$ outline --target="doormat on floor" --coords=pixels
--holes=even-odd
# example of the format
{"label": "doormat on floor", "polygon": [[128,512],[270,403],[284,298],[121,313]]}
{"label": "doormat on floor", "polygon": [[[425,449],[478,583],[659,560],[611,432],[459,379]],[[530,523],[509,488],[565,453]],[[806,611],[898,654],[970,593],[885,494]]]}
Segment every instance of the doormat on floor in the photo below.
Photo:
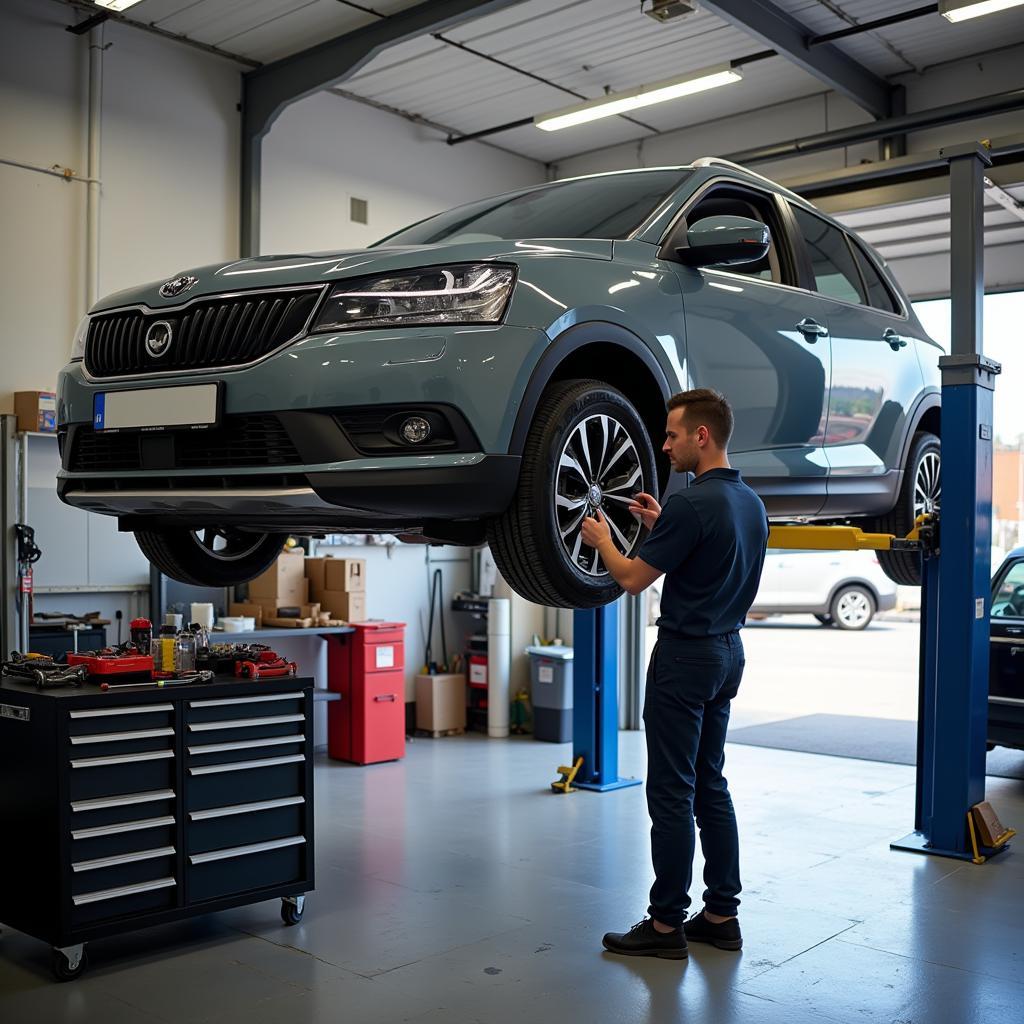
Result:
{"label": "doormat on floor", "polygon": [[[916,722],[824,714],[817,714],[730,730],[727,742],[761,747],[914,766],[916,760]],[[991,776],[1024,780],[1024,751],[998,747],[987,755],[986,773]]]}

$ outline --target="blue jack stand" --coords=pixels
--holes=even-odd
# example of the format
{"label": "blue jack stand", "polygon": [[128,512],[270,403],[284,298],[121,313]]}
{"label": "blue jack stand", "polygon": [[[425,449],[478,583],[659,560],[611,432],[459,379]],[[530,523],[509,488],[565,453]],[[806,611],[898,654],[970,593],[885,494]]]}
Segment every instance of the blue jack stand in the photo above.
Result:
{"label": "blue jack stand", "polygon": [[583,765],[574,782],[577,788],[602,792],[640,785],[642,780],[634,778],[621,779],[618,774],[618,709],[617,705],[618,629],[618,602],[595,609],[574,611],[573,668],[574,689],[573,732],[573,761],[583,756]]}

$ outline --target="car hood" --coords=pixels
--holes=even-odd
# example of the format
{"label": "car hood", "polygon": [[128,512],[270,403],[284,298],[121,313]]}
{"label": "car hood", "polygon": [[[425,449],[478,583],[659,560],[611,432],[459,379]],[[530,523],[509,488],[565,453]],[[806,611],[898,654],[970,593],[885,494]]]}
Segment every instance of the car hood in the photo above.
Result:
{"label": "car hood", "polygon": [[608,260],[612,258],[613,241],[600,239],[526,239],[514,241],[497,240],[403,247],[393,247],[284,255],[261,256],[184,270],[174,275],[196,277],[196,283],[176,296],[165,298],[158,294],[164,280],[120,291],[105,297],[96,303],[90,313],[132,305],[143,305],[153,309],[175,307],[201,296],[230,292],[328,282],[372,274],[387,273],[450,262],[499,261],[518,262],[525,258],[544,258],[571,257]]}

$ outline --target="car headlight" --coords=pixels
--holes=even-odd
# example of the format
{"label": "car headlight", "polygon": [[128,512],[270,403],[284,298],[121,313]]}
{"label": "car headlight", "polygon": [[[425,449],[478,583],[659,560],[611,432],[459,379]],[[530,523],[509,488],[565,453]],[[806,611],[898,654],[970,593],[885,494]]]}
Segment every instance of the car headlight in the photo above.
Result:
{"label": "car headlight", "polygon": [[515,271],[513,267],[490,264],[468,264],[423,269],[341,282],[330,292],[313,328],[318,331],[410,325],[475,324],[497,323],[501,321],[514,286]]}
{"label": "car headlight", "polygon": [[82,360],[84,358],[85,346],[88,333],[90,318],[86,316],[81,319],[75,331],[71,352],[70,359],[72,361]]}

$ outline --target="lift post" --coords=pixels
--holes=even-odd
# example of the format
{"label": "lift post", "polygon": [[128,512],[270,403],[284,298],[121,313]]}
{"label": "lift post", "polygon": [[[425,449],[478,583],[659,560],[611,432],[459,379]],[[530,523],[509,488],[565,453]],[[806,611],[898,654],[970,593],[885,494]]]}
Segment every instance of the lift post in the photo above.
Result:
{"label": "lift post", "polygon": [[575,788],[599,791],[605,791],[640,785],[641,779],[618,777],[618,601],[602,607],[574,612],[573,627],[573,684],[574,690],[573,713],[573,762],[582,757],[582,766],[575,779]]}

